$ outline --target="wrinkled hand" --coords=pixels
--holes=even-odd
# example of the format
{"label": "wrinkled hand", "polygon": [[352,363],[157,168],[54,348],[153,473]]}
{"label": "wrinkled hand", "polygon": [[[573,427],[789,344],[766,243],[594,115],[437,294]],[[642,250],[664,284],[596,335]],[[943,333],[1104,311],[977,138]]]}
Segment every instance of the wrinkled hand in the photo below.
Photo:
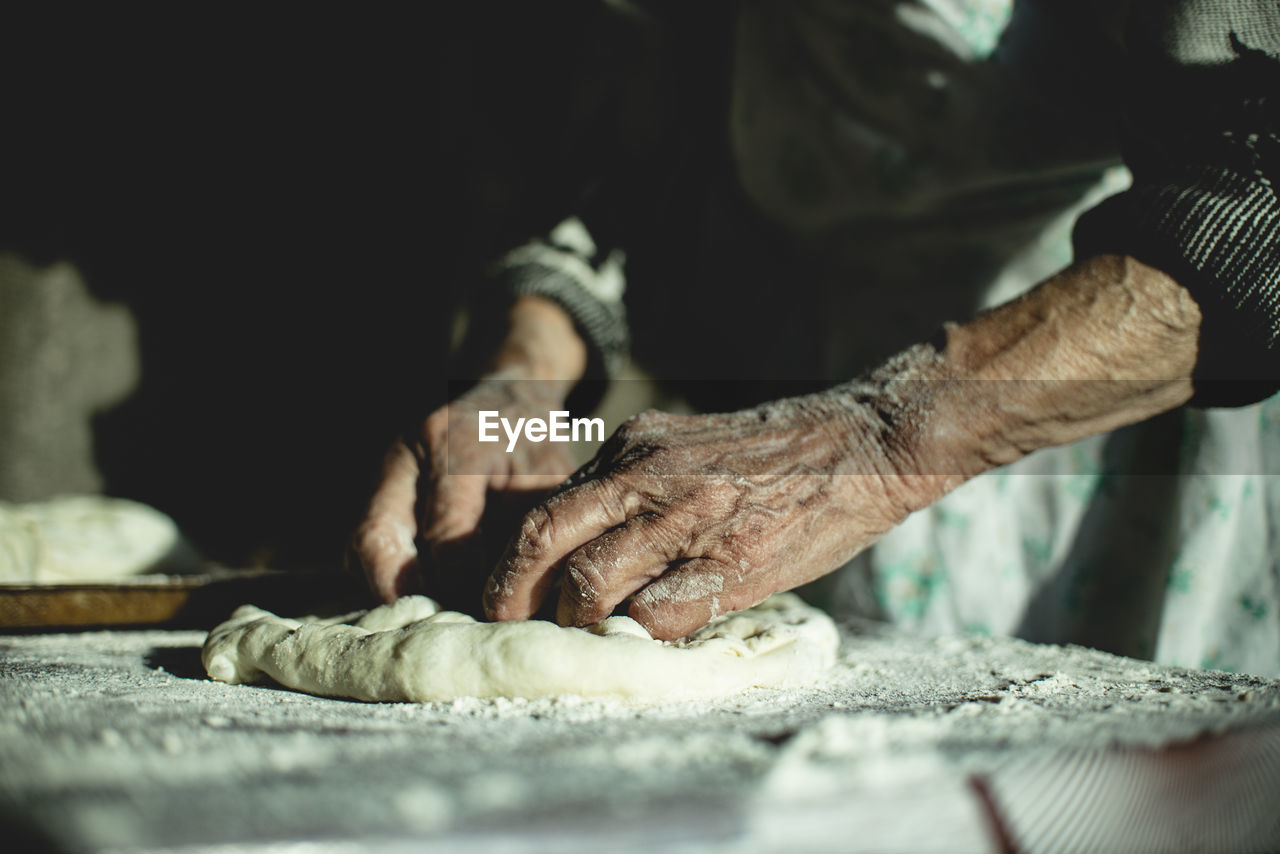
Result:
{"label": "wrinkled hand", "polygon": [[738,413],[692,416],[645,412],[623,424],[595,458],[558,492],[529,513],[490,579],[483,598],[488,617],[500,620],[528,619],[558,576],[562,581],[557,620],[564,625],[587,625],[601,620],[634,593],[628,613],[659,639],[679,638],[726,611],[750,607],[768,596],[829,573],[902,520],[915,505],[907,480],[895,476],[905,465],[883,441],[884,413],[865,401],[817,395],[781,401]]}
{"label": "wrinkled hand", "polygon": [[1163,272],[1128,257],[1106,255],[1081,261],[1022,296],[962,324],[946,324],[943,349],[923,343],[898,354],[866,377],[821,393],[726,415],[680,416],[645,413],[624,424],[589,465],[528,514],[484,590],[485,609],[492,619],[525,619],[533,613],[557,576],[563,578],[558,620],[580,626],[600,620],[634,594],[628,613],[661,639],[680,637],[722,612],[747,607],[771,594],[830,572],[906,517],[970,478],[1044,448],[1131,424],[1183,404],[1191,397],[1202,314],[1189,292]]}
{"label": "wrinkled hand", "polygon": [[[473,597],[501,548],[501,541],[486,556],[480,536],[483,518],[503,508],[495,506],[494,495],[505,498],[519,508],[511,522],[574,468],[562,444],[519,442],[509,454],[505,437],[498,443],[477,443],[479,410],[496,410],[506,417],[547,417],[548,410],[563,409],[563,397],[555,384],[523,378],[519,372],[509,372],[487,378],[449,404],[428,415],[419,433],[395,441],[384,458],[381,480],[352,539],[348,560],[362,570],[375,594],[385,601],[422,589],[424,573],[434,576],[433,593],[447,600],[450,593],[474,586]],[[473,586],[460,574],[479,573]],[[501,526],[504,538],[511,527]]]}

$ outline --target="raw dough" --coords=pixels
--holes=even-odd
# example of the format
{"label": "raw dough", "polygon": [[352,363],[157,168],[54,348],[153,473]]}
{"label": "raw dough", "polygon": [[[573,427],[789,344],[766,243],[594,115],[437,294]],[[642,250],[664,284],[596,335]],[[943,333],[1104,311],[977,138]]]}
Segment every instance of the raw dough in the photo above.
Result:
{"label": "raw dough", "polygon": [[166,515],[146,505],[127,500],[93,495],[70,495],[35,503],[15,504],[0,502],[0,583],[40,584],[51,583],[87,583],[117,580],[144,573],[191,571],[199,566],[198,557],[182,537],[175,523]]}
{"label": "raw dough", "polygon": [[209,677],[230,684],[257,681],[265,674],[284,686],[309,693],[374,701],[440,701],[463,697],[533,697],[572,694],[650,701],[723,696],[752,687],[796,687],[809,684],[834,663],[839,634],[830,618],[792,594],[778,594],[753,608],[721,617],[684,639],[668,643],[653,639],[641,625],[626,617],[612,617],[589,629],[566,628],[544,621],[480,623],[461,613],[440,610],[433,600],[420,596],[404,597],[393,604],[335,620],[305,622],[282,618],[247,604],[211,632],[201,657]]}

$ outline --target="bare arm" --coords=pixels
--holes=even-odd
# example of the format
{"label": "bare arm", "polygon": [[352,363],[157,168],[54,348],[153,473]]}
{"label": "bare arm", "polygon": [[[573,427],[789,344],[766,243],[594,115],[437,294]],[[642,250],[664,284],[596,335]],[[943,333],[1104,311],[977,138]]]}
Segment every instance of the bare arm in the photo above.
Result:
{"label": "bare arm", "polygon": [[[912,405],[923,408],[927,420],[899,438],[909,446],[909,470],[965,479],[988,469],[1012,462],[1039,448],[1063,444],[1149,418],[1186,402],[1194,392],[1191,377],[1196,360],[1200,311],[1188,292],[1165,274],[1130,258],[1101,255],[1075,265],[1026,294],[964,324],[947,324],[945,347],[922,372],[929,381],[916,390]],[[926,504],[941,496],[925,489]]]}
{"label": "bare arm", "polygon": [[534,612],[556,575],[564,579],[558,614],[561,623],[582,625],[601,619],[632,594],[631,614],[659,638],[680,637],[723,611],[739,609],[832,571],[916,510],[927,506],[969,478],[1042,448],[1132,423],[1180,405],[1191,396],[1200,313],[1185,289],[1159,271],[1121,256],[1101,256],[1076,264],[1028,294],[961,325],[947,325],[945,345],[918,344],[864,378],[815,395],[783,400],[741,412],[697,417],[644,413],[624,425],[574,483],[531,511],[490,580],[484,604],[493,619],[526,619]]}
{"label": "bare arm", "polygon": [[560,306],[548,299],[536,296],[523,296],[514,301],[508,316],[508,330],[491,362],[491,373],[513,371],[521,375],[553,384],[561,396],[566,396],[576,382],[582,378],[587,362],[586,345],[576,331],[572,320]]}

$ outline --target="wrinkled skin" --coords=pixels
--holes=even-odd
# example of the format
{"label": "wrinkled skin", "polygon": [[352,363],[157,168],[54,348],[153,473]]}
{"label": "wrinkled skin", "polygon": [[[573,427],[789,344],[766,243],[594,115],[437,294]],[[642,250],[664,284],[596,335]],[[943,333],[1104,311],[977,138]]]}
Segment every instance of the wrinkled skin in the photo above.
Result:
{"label": "wrinkled skin", "polygon": [[738,413],[692,416],[645,412],[624,424],[586,468],[527,516],[485,589],[487,616],[500,620],[525,619],[534,613],[556,577],[563,577],[557,619],[564,625],[587,625],[601,620],[634,593],[628,613],[660,639],[679,638],[723,612],[749,607],[770,595],[829,573],[905,518],[914,502],[907,481],[896,476],[904,464],[881,440],[887,407],[875,402],[854,403],[830,393],[781,401]]}
{"label": "wrinkled skin", "polygon": [[[644,413],[625,424],[590,463],[525,516],[484,589],[484,609],[493,620],[528,619],[560,579],[559,622],[582,625],[600,620],[633,595],[628,612],[660,639],[681,637],[724,611],[737,609],[830,572],[913,512],[932,503],[967,479],[1040,449],[1131,424],[1185,403],[1191,396],[1201,313],[1189,293],[1166,274],[1125,256],[1099,256],[1077,263],[1026,294],[962,324],[946,324],[944,346],[916,345],[862,379],[810,396],[780,401],[737,413],[696,416]],[[419,561],[415,535],[436,560],[451,544],[477,541],[486,496],[494,490],[537,490],[555,484],[568,467],[550,444],[531,445],[510,456],[496,443],[469,460],[450,460],[442,437],[447,429],[475,431],[477,409],[497,409],[510,418],[561,408],[562,393],[535,400],[502,375],[429,418],[420,437],[393,446],[354,551],[375,588],[386,600],[411,589]],[[542,365],[543,389],[566,388],[582,371],[581,343],[559,310],[535,302],[516,314],[504,353],[514,364]],[[492,565],[475,558],[468,569]]]}
{"label": "wrinkled skin", "polygon": [[599,620],[634,593],[628,613],[661,639],[680,637],[722,612],[738,609],[832,571],[916,510],[927,506],[970,477],[1043,448],[1133,423],[1182,404],[1190,397],[1200,314],[1189,294],[1167,275],[1127,257],[1101,256],[1078,263],[1027,294],[960,325],[948,323],[942,351],[923,343],[896,356],[864,378],[824,392],[726,415],[680,416],[645,413],[626,424],[573,481],[527,515],[485,589],[485,610],[492,619],[527,619],[558,575],[563,579],[557,617],[561,623],[583,625]]}
{"label": "wrinkled skin", "polygon": [[419,433],[396,440],[384,457],[382,478],[364,519],[352,538],[348,561],[363,571],[376,595],[386,601],[427,588],[445,603],[473,609],[483,578],[474,567],[492,565],[521,515],[574,468],[563,444],[520,442],[512,453],[505,453],[506,442],[449,441],[449,437],[476,437],[479,410],[496,410],[509,417],[546,417],[549,410],[563,408],[564,402],[552,385],[524,378],[519,372],[510,371],[486,378],[456,400],[428,415]]}

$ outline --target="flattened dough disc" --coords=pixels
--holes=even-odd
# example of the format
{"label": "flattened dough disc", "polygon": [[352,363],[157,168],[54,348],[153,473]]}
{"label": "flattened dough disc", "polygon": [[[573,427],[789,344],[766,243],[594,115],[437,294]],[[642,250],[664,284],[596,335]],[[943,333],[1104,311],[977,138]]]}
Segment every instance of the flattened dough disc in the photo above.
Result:
{"label": "flattened dough disc", "polygon": [[313,694],[373,701],[442,701],[462,697],[530,698],[566,694],[605,696],[637,702],[716,697],[755,687],[797,687],[810,684],[834,663],[839,634],[830,618],[792,594],[777,594],[754,608],[726,615],[680,641],[664,642],[653,639],[638,623],[626,617],[611,617],[589,630],[562,627],[543,621],[481,623],[457,612],[441,611],[433,600],[420,596],[405,597],[392,604],[336,620],[306,622],[283,618],[249,605],[237,609],[230,620],[212,630],[201,657],[210,678],[230,683],[254,682],[266,676],[289,688]]}

